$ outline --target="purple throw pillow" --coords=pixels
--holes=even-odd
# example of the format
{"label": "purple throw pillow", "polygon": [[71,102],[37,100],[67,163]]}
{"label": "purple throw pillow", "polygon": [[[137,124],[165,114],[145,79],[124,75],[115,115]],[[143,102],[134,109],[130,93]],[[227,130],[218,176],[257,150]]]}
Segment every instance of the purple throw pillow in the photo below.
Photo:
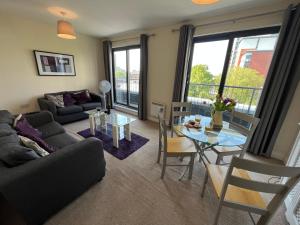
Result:
{"label": "purple throw pillow", "polygon": [[22,116],[16,123],[15,128],[18,134],[26,137],[34,141],[48,152],[51,153],[55,151],[57,150],[53,147],[47,144],[41,137],[42,137],[42,133],[38,130],[32,127],[24,116]]}
{"label": "purple throw pillow", "polygon": [[31,139],[31,140],[36,142],[41,148],[45,149],[48,153],[52,153],[56,151],[57,149],[55,147],[51,146],[44,141],[44,140],[37,136],[34,136],[28,133],[20,131],[18,131],[18,135],[20,135],[28,138]]}
{"label": "purple throw pillow", "polygon": [[42,137],[42,133],[39,130],[32,127],[24,116],[20,116],[22,117],[16,122],[15,129],[19,132],[27,133],[32,136]]}
{"label": "purple throw pillow", "polygon": [[91,101],[91,97],[88,91],[86,90],[84,91],[76,92],[72,94],[72,96],[76,101],[79,104],[81,104]]}
{"label": "purple throw pillow", "polygon": [[70,106],[75,104],[76,102],[76,101],[72,96],[70,93],[65,93],[63,96],[64,105],[66,106]]}

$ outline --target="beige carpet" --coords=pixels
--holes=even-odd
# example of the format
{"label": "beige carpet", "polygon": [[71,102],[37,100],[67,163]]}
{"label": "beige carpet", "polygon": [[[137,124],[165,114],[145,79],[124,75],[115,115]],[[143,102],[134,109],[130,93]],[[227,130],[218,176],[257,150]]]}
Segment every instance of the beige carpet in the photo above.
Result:
{"label": "beige carpet", "polygon": [[[183,168],[168,167],[166,173],[164,180],[160,180],[161,165],[156,163],[157,151],[158,146],[157,141],[158,136],[157,125],[151,122],[147,122],[135,121],[133,127],[133,131],[150,139],[150,141],[142,148],[123,161],[118,160],[109,154],[105,153],[107,164],[107,173],[103,181],[95,185],[89,190],[57,214],[46,223],[48,225],[207,225],[212,224],[217,205],[217,199],[209,181],[204,199],[200,198],[200,191],[204,174],[204,169],[201,164],[197,162],[194,171],[193,179],[189,182],[185,176],[184,181],[177,181],[183,169]],[[226,225],[247,225],[252,223],[247,213],[226,208],[223,208],[219,224]],[[75,133],[81,130],[88,128],[88,120],[66,125],[66,129]],[[283,214],[283,210],[280,209],[272,221],[272,225],[286,224]]]}

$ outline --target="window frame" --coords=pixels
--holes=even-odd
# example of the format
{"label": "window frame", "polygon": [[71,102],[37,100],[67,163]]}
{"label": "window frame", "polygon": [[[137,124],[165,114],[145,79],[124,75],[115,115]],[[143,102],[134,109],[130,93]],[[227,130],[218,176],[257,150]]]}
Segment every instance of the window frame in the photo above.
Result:
{"label": "window frame", "polygon": [[[120,47],[112,48],[112,72],[113,84],[113,88],[114,104],[124,106],[131,109],[137,110],[138,109],[138,105],[137,107],[131,106],[129,100],[130,100],[129,93],[129,75],[128,77],[129,71],[128,72],[129,64],[129,50],[136,49],[140,49],[141,47],[138,43],[137,45],[133,45],[125,46]],[[122,103],[117,101],[116,94],[116,88],[115,69],[115,60],[114,53],[118,51],[126,51],[126,74],[127,92],[127,104]]]}
{"label": "window frame", "polygon": [[222,72],[218,92],[219,95],[222,95],[224,90],[226,79],[228,72],[230,61],[232,51],[235,37],[236,38],[250,36],[264,35],[271,34],[276,34],[280,32],[280,30],[281,26],[270,26],[272,27],[268,27],[253,29],[238,31],[222,33],[209,35],[199,36],[194,37],[192,45],[193,44],[189,62],[189,66],[188,75],[186,81],[186,85],[184,97],[184,100],[187,101],[191,73],[193,58],[193,53],[194,45],[197,43],[210,42],[215,41],[228,40],[228,44]]}

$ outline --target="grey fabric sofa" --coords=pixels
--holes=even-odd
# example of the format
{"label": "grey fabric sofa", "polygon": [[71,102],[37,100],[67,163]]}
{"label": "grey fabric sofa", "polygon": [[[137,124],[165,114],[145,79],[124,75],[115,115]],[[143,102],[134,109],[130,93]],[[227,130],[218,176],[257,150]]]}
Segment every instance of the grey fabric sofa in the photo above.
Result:
{"label": "grey fabric sofa", "polygon": [[84,90],[81,90],[77,91],[67,91],[52,93],[48,93],[44,94],[44,97],[40,98],[38,98],[38,103],[41,110],[45,110],[49,111],[53,114],[55,121],[59,122],[60,124],[64,124],[80,120],[87,119],[88,115],[85,111],[91,110],[96,108],[105,106],[105,101],[103,96],[95,94],[96,93],[89,92],[92,99],[92,100],[93,101],[77,105],[78,104],[75,104],[70,106],[62,107],[58,107],[52,102],[48,100],[47,100],[46,96],[49,95],[57,95],[61,94],[78,92]]}
{"label": "grey fabric sofa", "polygon": [[[50,155],[29,161],[21,165],[13,167],[9,167],[2,161],[0,161],[0,191],[12,206],[14,206],[25,219],[28,224],[37,225],[44,223],[47,219],[84,192],[94,184],[102,180],[105,175],[105,169],[106,163],[104,158],[102,142],[94,138],[90,138],[80,141],[67,134],[62,126],[53,120],[52,113],[45,111],[37,113],[26,115],[27,119],[32,126],[42,131],[42,138],[49,144],[54,146],[59,149]],[[8,135],[15,133],[12,127],[12,120],[3,118],[3,117],[12,115],[8,113],[0,114],[0,123],[5,123],[10,126],[4,126],[7,132],[2,130],[1,135]],[[15,134],[14,138],[19,138]],[[0,143],[2,137],[0,135]],[[0,145],[0,152],[2,146]]]}

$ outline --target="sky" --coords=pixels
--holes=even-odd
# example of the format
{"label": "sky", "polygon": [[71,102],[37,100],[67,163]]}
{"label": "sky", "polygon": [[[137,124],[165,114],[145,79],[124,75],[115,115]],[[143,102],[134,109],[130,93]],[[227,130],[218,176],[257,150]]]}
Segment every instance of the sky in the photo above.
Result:
{"label": "sky", "polygon": [[222,72],[225,58],[228,44],[228,40],[224,40],[220,41],[206,42],[200,43],[196,43],[194,47],[194,53],[193,57],[192,66],[199,64],[204,64],[208,66],[208,70],[215,76],[221,74]]}
{"label": "sky", "polygon": [[[140,49],[132,49],[130,50],[129,51],[129,70],[131,71],[136,70],[134,71],[139,71],[140,69]],[[114,54],[115,60],[116,66],[117,66],[125,70],[126,70],[126,50],[122,51],[115,52],[115,56]]]}

